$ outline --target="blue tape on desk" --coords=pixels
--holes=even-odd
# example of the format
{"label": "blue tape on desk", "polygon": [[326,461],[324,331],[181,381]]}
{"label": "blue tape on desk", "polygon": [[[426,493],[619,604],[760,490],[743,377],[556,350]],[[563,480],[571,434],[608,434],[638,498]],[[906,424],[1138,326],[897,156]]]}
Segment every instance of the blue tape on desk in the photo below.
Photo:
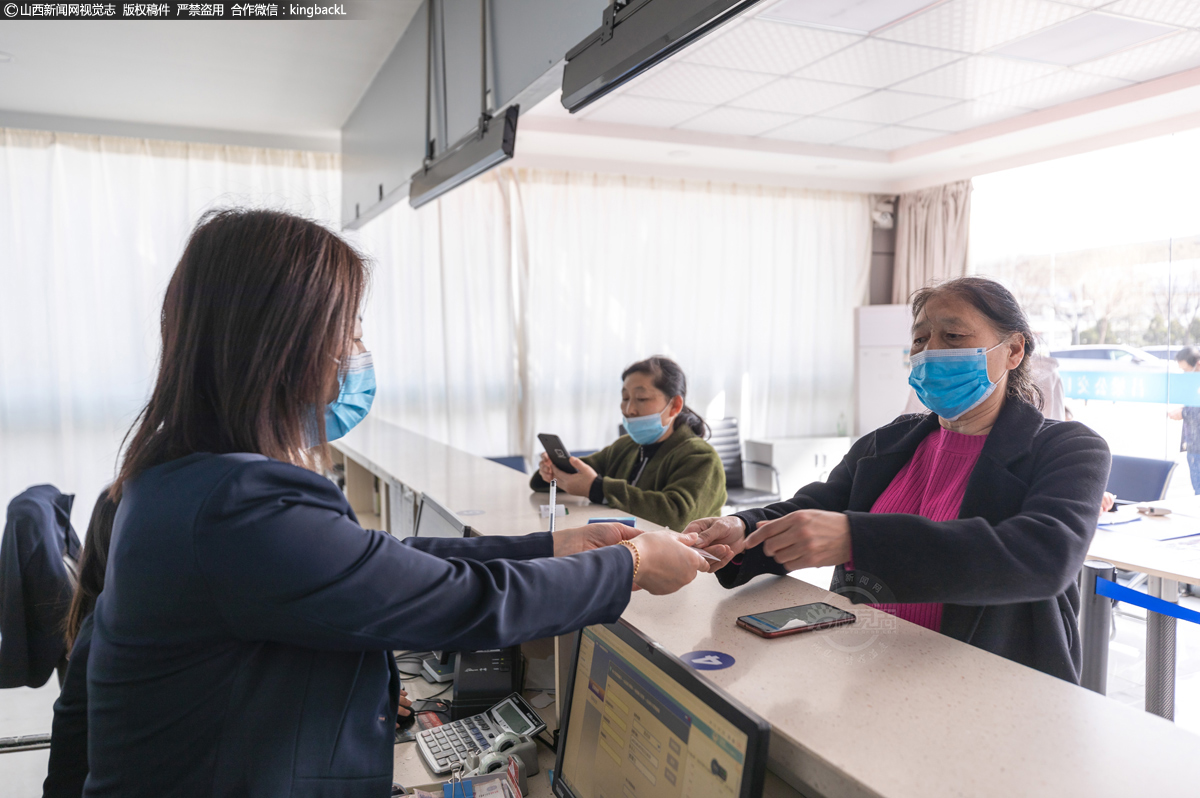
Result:
{"label": "blue tape on desk", "polygon": [[1178,605],[1121,585],[1101,577],[1096,577],[1096,593],[1103,596],[1137,606],[1160,614],[1195,623],[1200,624],[1200,612],[1182,607]]}

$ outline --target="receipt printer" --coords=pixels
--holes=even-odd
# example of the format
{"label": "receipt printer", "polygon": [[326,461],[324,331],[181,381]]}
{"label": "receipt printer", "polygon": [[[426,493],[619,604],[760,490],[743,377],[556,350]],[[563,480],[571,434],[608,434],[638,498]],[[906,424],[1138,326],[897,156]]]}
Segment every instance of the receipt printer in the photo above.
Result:
{"label": "receipt printer", "polygon": [[480,714],[512,694],[521,692],[523,685],[523,660],[519,645],[506,648],[482,651],[459,652],[455,668],[454,686],[451,707],[451,721]]}

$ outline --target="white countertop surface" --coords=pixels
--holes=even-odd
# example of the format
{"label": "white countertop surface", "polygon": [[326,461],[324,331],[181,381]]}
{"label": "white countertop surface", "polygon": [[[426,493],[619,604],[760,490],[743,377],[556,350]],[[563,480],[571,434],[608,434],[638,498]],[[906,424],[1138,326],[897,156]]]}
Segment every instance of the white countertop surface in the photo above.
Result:
{"label": "white countertop surface", "polygon": [[[789,577],[762,577],[737,590],[721,589],[714,576],[702,575],[685,589],[665,598],[635,592],[624,618],[678,655],[697,650],[721,650],[737,658],[732,668],[703,673],[772,724],[771,769],[803,789],[805,784],[826,796],[886,796],[890,798],[927,798],[931,796],[1111,796],[1200,794],[1200,738],[1162,719],[862,605],[853,605],[826,591]],[[547,498],[530,492],[527,475],[370,418],[335,446],[378,475],[390,477],[431,495],[455,512],[482,511],[467,521],[482,534],[520,534],[547,528],[536,507]],[[854,625],[767,640],[735,627],[736,616],[822,600],[850,610],[860,618]],[[589,505],[585,499],[564,496],[572,511],[559,527],[576,526],[575,519],[615,514],[610,508]],[[1137,545],[1101,530],[1093,554]],[[398,751],[398,766],[408,756]]]}

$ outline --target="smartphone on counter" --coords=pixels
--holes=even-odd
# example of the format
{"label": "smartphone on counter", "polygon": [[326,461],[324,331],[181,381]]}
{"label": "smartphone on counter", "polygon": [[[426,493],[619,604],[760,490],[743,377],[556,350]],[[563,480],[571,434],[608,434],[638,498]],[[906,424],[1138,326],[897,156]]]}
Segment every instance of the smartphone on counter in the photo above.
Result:
{"label": "smartphone on counter", "polygon": [[825,603],[819,602],[738,617],[737,625],[765,638],[772,638],[852,623],[856,620],[856,615]]}
{"label": "smartphone on counter", "polygon": [[557,435],[547,434],[539,434],[538,437],[555,467],[564,472],[574,474],[578,471],[570,462],[571,455]]}

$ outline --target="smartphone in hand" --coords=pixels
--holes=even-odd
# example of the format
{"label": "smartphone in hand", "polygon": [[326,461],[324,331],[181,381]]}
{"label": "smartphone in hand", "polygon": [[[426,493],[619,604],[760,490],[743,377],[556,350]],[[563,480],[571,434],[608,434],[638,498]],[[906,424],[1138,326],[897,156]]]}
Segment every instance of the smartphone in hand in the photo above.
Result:
{"label": "smartphone in hand", "polygon": [[566,473],[574,474],[578,471],[570,462],[571,455],[557,435],[547,434],[539,434],[538,437],[555,467]]}

